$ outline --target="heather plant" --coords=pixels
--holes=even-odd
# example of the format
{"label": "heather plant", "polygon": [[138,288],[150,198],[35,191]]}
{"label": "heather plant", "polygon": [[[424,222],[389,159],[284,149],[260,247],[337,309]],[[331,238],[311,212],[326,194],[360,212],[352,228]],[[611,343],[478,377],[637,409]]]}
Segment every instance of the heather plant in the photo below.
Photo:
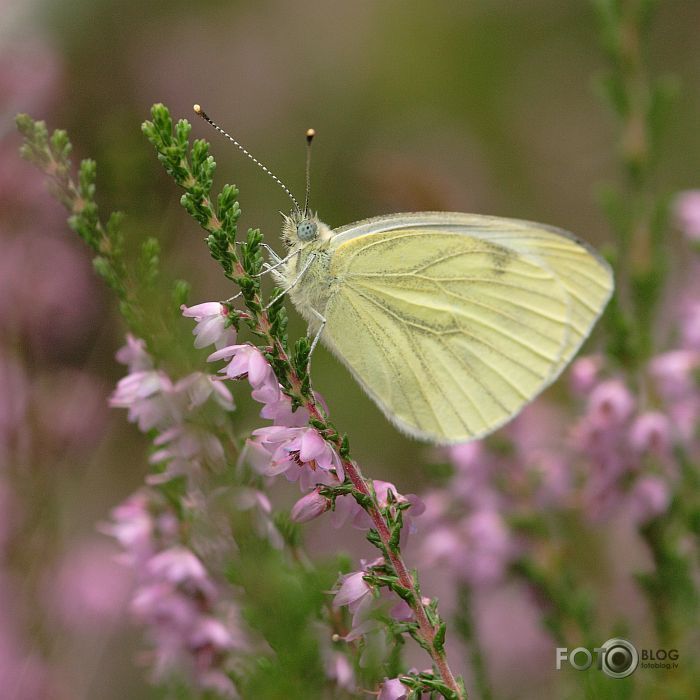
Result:
{"label": "heather plant", "polygon": [[[157,242],[145,240],[133,269],[126,259],[118,214],[102,225],[94,199],[94,163],[83,160],[76,184],[70,174],[68,137],[60,130],[49,137],[44,125],[21,116],[17,122],[26,139],[24,154],[49,174],[58,197],[71,213],[69,223],[96,254],[94,267],[118,296],[126,322],[134,333],[117,356],[130,370],[112,395],[111,405],[129,410],[129,419],[153,438],[152,471],[145,488],[114,511],[113,522],[103,527],[123,544],[138,583],[131,608],[150,630],[154,679],[182,682],[183,674],[199,689],[232,696],[249,688],[255,697],[309,697],[323,690],[323,661],[329,677],[348,692],[358,683],[380,685],[387,676],[417,697],[423,692],[456,699],[465,695],[463,684],[451,672],[445,652],[446,624],[437,612],[437,601],[423,596],[416,575],[403,560],[402,545],[422,505],[417,497],[401,495],[392,483],[366,479],[350,455],[349,440],[331,423],[325,404],[310,386],[308,337],[290,346],[280,290],[272,289],[267,302],[261,290],[261,232],[250,229],[244,241],[237,241],[238,190],[226,184],[213,202],[212,187],[215,164],[204,141],[189,142],[189,123],[181,119],[174,127],[167,108],[156,104],[143,128],[166,169],[185,191],[180,202],[207,232],[207,245],[227,278],[239,286],[244,308],[237,308],[232,300],[184,306],[185,284],[175,282],[172,307],[196,321],[194,347],[217,346],[208,361],[228,361],[217,377],[194,370],[175,380],[164,368],[174,360],[164,350],[174,342],[167,329],[173,314],[161,309],[159,325],[150,331],[145,301],[158,275]],[[333,599],[320,604],[332,580],[318,587],[329,571],[318,570],[302,552],[295,522],[307,521],[330,510],[337,526],[347,522],[363,530],[380,555],[340,577]],[[227,420],[235,405],[223,378],[248,381],[253,399],[263,404],[261,416],[274,424],[257,429],[243,445]],[[262,486],[281,473],[300,484],[303,494],[287,519],[273,514]],[[433,667],[422,672],[405,671],[400,663],[404,637],[411,637],[429,654]],[[328,629],[322,634],[300,613],[314,609]],[[243,617],[234,603],[236,589],[247,593]],[[265,642],[275,651],[275,665],[262,664]],[[260,577],[279,584],[273,593],[258,589]],[[260,345],[235,341],[245,328]],[[269,619],[268,611],[284,602],[284,613]],[[289,600],[290,592],[299,588],[306,600]],[[224,607],[219,590],[227,583],[230,588]],[[294,585],[279,576],[287,568]],[[279,637],[292,641],[292,648],[281,646]],[[264,575],[268,565],[276,576]]]}
{"label": "heather plant", "polygon": [[[694,619],[698,610],[698,539],[700,520],[697,425],[700,418],[700,291],[696,284],[700,207],[698,192],[688,190],[672,201],[656,185],[660,143],[675,83],[650,76],[645,54],[655,3],[596,1],[609,70],[599,83],[618,125],[619,184],[601,186],[600,199],[614,236],[606,253],[616,269],[618,288],[596,346],[575,363],[557,396],[538,400],[496,437],[444,450],[431,473],[432,487],[420,496],[400,493],[394,484],[366,476],[352,455],[350,439],[331,419],[338,396],[320,397],[309,369],[310,338],[289,339],[283,290],[267,286],[266,244],[259,229],[240,230],[239,190],[233,185],[214,186],[215,163],[206,140],[190,140],[190,124],[157,103],[142,128],[166,172],[183,192],[179,203],[205,232],[205,244],[231,290],[229,299],[191,302],[189,286],[161,269],[158,240],[148,237],[132,250],[119,213],[103,217],[96,203],[96,165],[84,159],[73,173],[69,136],[23,114],[16,122],[25,139],[23,155],[46,172],[54,195],[69,212],[68,223],[92,252],[94,269],[116,296],[129,334],[116,358],[127,370],[109,399],[151,442],[144,484],[98,526],[121,545],[121,561],[134,577],[129,609],[147,637],[140,662],[168,698],[294,698],[378,696],[381,700],[502,697],[492,661],[499,649],[487,644],[479,601],[486,592],[512,584],[535,613],[549,645],[543,665],[554,666],[554,647],[595,647],[609,637],[641,634],[648,646],[682,650],[679,670],[640,671],[626,679],[610,679],[598,672],[562,672],[561,685],[569,695],[624,698],[651,697],[691,697],[697,692]],[[617,573],[644,595],[653,629],[626,609],[614,610],[605,602],[615,550],[608,537],[619,529],[621,514],[648,560],[646,566]],[[333,528],[355,529],[366,534],[366,548],[354,561],[345,555],[318,557],[304,545],[304,523],[319,519]],[[246,392],[260,408],[260,421],[248,435],[238,423],[236,405]],[[0,377],[23,403],[24,375],[10,365]],[[442,588],[452,592],[440,605],[420,572],[440,571]],[[686,275],[671,254],[674,221],[682,233]],[[300,489],[291,508],[276,505],[287,481]],[[503,647],[519,632],[510,621],[499,630]]]}

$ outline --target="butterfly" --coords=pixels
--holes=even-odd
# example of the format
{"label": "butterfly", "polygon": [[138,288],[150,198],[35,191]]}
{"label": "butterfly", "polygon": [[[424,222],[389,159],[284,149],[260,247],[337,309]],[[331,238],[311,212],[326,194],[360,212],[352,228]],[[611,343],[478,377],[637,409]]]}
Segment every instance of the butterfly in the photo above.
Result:
{"label": "butterfly", "polygon": [[[567,231],[543,224],[493,216],[444,212],[416,212],[384,215],[332,229],[308,209],[308,154],[307,157],[307,197],[303,209],[277,177],[272,176],[295,202],[294,212],[284,218],[282,237],[288,254],[268,266],[315,335],[311,351],[320,340],[349,370],[357,382],[397,428],[410,436],[437,444],[453,444],[480,438],[501,427],[558,378],[591,332],[615,289],[611,267],[590,245]],[[252,158],[231,136],[204,117]],[[309,145],[314,134],[306,132]]]}

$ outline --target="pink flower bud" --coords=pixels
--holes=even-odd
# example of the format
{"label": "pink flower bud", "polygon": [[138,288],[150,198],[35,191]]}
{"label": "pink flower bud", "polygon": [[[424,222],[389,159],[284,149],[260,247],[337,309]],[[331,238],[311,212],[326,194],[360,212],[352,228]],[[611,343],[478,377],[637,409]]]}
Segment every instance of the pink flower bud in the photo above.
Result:
{"label": "pink flower bud", "polygon": [[573,391],[579,394],[586,394],[592,390],[598,377],[602,364],[602,360],[600,356],[587,356],[579,359],[572,364],[570,372],[570,383]]}
{"label": "pink flower bud", "polygon": [[629,441],[632,448],[639,452],[653,452],[658,454],[666,451],[669,448],[671,427],[669,420],[665,415],[659,412],[647,412],[637,417],[632,425],[629,435]]}
{"label": "pink flower bud", "polygon": [[365,569],[342,576],[340,585],[334,598],[333,603],[333,607],[349,606],[350,612],[354,612],[360,604],[367,596],[371,596],[372,589],[364,579],[366,574]]}
{"label": "pink flower bud", "polygon": [[700,365],[700,355],[697,351],[680,349],[667,352],[657,356],[650,361],[649,366],[650,373],[655,381],[660,392],[668,399],[676,399],[692,391],[695,387],[693,374]]}
{"label": "pink flower bud", "polygon": [[678,226],[689,239],[694,240],[700,240],[700,190],[690,190],[679,193],[674,203],[674,213]]}
{"label": "pink flower bud", "polygon": [[397,678],[385,680],[381,687],[378,700],[405,700],[411,690]]}
{"label": "pink flower bud", "polygon": [[597,425],[604,427],[620,424],[630,417],[634,408],[634,398],[621,380],[613,379],[599,384],[590,395],[588,410],[590,416]]}
{"label": "pink flower bud", "polygon": [[296,502],[291,511],[291,519],[296,522],[300,523],[307,522],[321,515],[329,509],[331,504],[330,500],[320,494],[319,489],[314,489]]}
{"label": "pink flower bud", "polygon": [[236,339],[235,328],[227,326],[228,318],[228,309],[219,302],[206,302],[189,307],[181,306],[183,316],[194,318],[197,324],[192,332],[195,337],[194,348],[202,348],[214,344],[218,349],[232,345]]}
{"label": "pink flower bud", "polygon": [[640,478],[635,485],[630,495],[633,514],[638,523],[642,524],[660,515],[666,511],[670,502],[670,495],[668,487],[665,481],[659,477],[651,476]]}
{"label": "pink flower bud", "polygon": [[700,350],[700,302],[696,301],[688,303],[682,314],[681,321],[681,331],[684,345],[694,350]]}

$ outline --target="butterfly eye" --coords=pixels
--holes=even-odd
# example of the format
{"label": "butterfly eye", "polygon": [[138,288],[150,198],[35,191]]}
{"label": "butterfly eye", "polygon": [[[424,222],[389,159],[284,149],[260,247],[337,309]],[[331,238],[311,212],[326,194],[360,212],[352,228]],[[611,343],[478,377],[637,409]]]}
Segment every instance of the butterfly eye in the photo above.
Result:
{"label": "butterfly eye", "polygon": [[317,233],[317,225],[315,222],[308,220],[304,220],[298,224],[297,229],[297,234],[300,240],[306,242],[312,240],[316,237]]}

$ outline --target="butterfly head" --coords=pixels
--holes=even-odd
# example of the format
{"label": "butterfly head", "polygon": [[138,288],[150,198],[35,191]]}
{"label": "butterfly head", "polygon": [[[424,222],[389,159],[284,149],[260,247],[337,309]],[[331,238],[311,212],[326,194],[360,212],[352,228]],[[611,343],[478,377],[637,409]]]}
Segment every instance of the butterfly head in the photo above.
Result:
{"label": "butterfly head", "polygon": [[294,211],[289,215],[283,215],[284,219],[283,228],[283,240],[289,248],[302,245],[315,241],[324,241],[330,239],[332,234],[330,229],[327,225],[320,221],[315,213],[300,210]]}

